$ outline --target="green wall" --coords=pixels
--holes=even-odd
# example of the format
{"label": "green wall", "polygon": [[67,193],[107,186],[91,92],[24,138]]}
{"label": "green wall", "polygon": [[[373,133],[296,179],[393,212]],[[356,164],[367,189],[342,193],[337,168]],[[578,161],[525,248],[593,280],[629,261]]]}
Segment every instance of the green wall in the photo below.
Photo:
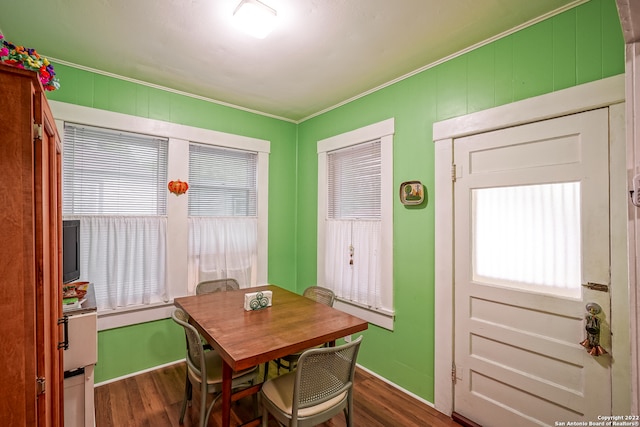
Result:
{"label": "green wall", "polygon": [[[55,69],[61,83],[60,90],[47,93],[48,99],[153,119],[268,140],[271,144],[269,171],[269,255],[268,276],[269,282],[292,290],[296,288],[295,263],[295,200],[291,195],[291,183],[295,183],[296,145],[296,124],[267,117],[177,94],[61,65],[55,63]],[[184,357],[184,335],[170,319],[98,332],[98,361],[95,372],[95,381],[100,382],[180,359]]]}
{"label": "green wall", "polygon": [[[316,141],[392,117],[397,125],[394,143],[394,189],[405,180],[421,180],[429,193],[434,187],[434,149],[432,141],[432,124],[437,121],[504,104],[618,74],[624,73],[624,43],[614,0],[592,0],[583,5],[437,66],[298,125],[61,65],[55,66],[63,88],[47,95],[51,99],[144,117],[271,140],[269,203],[269,282],[299,291],[316,282],[317,162]],[[394,296],[396,315],[395,330],[391,332],[373,326],[366,332],[358,363],[429,401],[434,401],[434,206],[435,200],[428,194],[428,204],[410,208],[394,201]],[[169,319],[99,332],[99,357],[95,380],[100,382],[185,357],[183,335]],[[296,188],[297,197],[291,197],[292,185]]]}
{"label": "green wall", "polygon": [[[394,139],[394,189],[404,181],[420,179],[429,193],[434,189],[434,145],[432,141],[432,124],[437,121],[489,108],[618,74],[624,73],[624,43],[614,0],[592,0],[585,4],[425,71],[353,102],[301,123],[298,128],[298,264],[297,277],[298,289],[315,282],[316,274],[317,168],[316,144],[319,140],[389,118],[395,117],[396,131]],[[427,205],[419,209],[404,207],[396,197],[394,204],[394,300],[396,319],[393,333],[375,326],[366,331],[358,361],[367,368],[429,401],[434,401],[434,206],[437,201],[430,197]]]}

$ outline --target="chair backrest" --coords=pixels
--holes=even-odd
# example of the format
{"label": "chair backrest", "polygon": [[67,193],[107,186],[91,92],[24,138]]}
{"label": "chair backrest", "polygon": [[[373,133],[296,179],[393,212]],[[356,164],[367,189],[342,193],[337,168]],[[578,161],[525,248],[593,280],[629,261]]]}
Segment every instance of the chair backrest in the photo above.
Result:
{"label": "chair backrest", "polygon": [[303,352],[298,361],[294,389],[292,413],[295,418],[298,410],[307,407],[317,405],[333,398],[345,392],[351,393],[353,384],[357,356],[362,339],[361,335],[358,339],[340,346],[310,349]]}
{"label": "chair backrest", "polygon": [[198,283],[195,290],[196,295],[211,293],[215,292],[233,290],[237,290],[240,288],[239,284],[236,279],[232,278],[227,278],[223,279],[220,279],[205,281]]}
{"label": "chair backrest", "polygon": [[189,317],[182,309],[177,308],[173,311],[172,316],[173,320],[184,328],[187,348],[187,355],[186,360],[188,365],[198,376],[202,377],[202,367],[206,368],[204,352],[201,339],[199,334],[195,327],[188,323]]}
{"label": "chair backrest", "polygon": [[329,289],[323,287],[317,286],[312,286],[305,289],[302,295],[315,301],[332,307],[334,303],[335,299],[335,295],[333,291]]}

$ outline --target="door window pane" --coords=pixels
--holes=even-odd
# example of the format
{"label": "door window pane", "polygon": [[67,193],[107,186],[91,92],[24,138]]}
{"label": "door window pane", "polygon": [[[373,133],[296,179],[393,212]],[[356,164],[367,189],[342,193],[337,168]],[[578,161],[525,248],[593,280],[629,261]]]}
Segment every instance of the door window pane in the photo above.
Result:
{"label": "door window pane", "polygon": [[543,292],[576,297],[580,296],[581,275],[580,230],[580,184],[576,182],[478,189],[472,190],[472,253],[473,277],[475,281],[536,290]]}

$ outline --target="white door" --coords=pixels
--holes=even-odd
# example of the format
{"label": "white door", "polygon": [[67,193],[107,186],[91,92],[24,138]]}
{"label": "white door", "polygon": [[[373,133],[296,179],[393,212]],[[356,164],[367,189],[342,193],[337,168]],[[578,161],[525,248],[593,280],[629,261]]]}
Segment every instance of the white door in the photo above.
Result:
{"label": "white door", "polygon": [[600,328],[600,346],[610,353],[609,243],[608,110],[602,109],[462,138],[454,140],[454,158],[456,177],[454,188],[455,272],[455,375],[454,412],[485,426],[561,425],[577,421],[598,421],[598,416],[611,415],[611,353],[593,357],[580,343],[586,338],[587,303],[596,303],[602,310],[595,321]]}

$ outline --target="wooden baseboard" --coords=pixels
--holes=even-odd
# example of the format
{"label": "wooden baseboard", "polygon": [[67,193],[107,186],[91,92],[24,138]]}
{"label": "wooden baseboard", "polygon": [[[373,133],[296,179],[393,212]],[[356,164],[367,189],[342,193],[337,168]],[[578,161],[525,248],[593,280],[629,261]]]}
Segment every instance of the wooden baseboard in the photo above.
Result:
{"label": "wooden baseboard", "polygon": [[482,426],[453,411],[452,415],[452,419],[459,424],[466,427],[482,427]]}

